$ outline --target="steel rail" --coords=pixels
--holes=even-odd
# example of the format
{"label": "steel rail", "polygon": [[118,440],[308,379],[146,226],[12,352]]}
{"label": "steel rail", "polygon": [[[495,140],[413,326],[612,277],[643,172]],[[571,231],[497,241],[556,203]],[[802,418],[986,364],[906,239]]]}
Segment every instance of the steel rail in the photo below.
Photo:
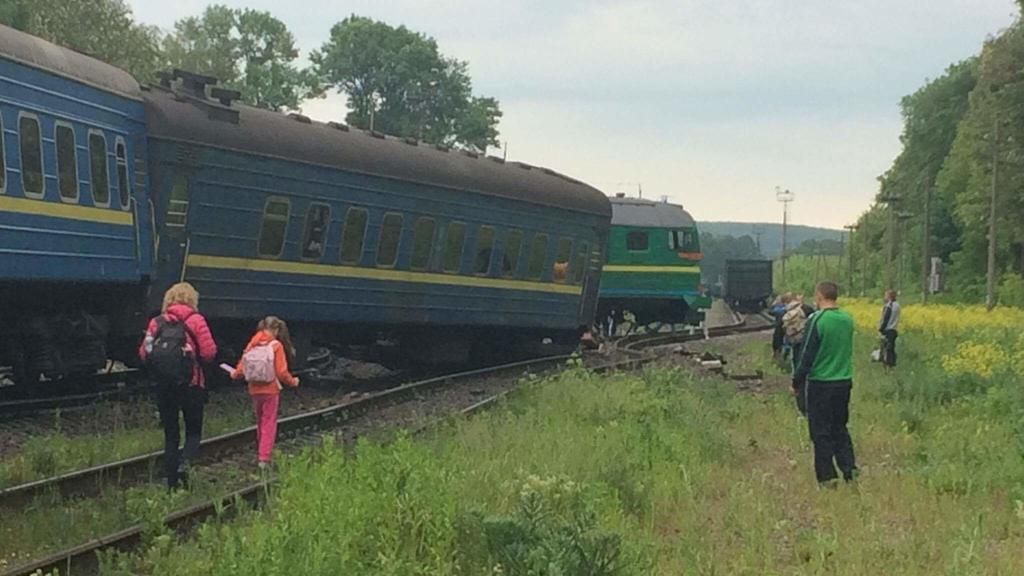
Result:
{"label": "steel rail", "polygon": [[[146,528],[142,523],[45,556],[3,572],[0,576],[31,576],[35,574],[59,571],[64,574],[95,573],[99,568],[99,553],[110,550],[129,551],[142,544]],[[194,505],[167,515],[162,522],[166,528],[178,534],[184,533],[208,518],[235,513],[238,504],[244,502],[254,506],[260,505],[269,493],[276,479],[270,478],[212,500]],[[524,368],[541,364],[559,364],[571,359],[573,355],[550,357],[449,375],[409,384],[384,392],[377,396],[400,390],[420,390],[419,385],[437,385],[475,376],[493,376],[512,369]],[[513,392],[514,388],[485,398],[459,410],[454,414],[461,416],[468,416],[493,406]],[[609,372],[614,370],[635,368],[654,360],[654,355],[644,358],[633,358],[591,368],[596,372]],[[415,427],[411,433],[419,435],[447,419],[440,418]]]}
{"label": "steel rail", "polygon": [[[104,488],[124,486],[152,480],[161,468],[164,451],[155,451],[140,455],[10,487],[0,490],[0,509],[16,509],[26,506],[39,496],[51,494],[65,498],[88,496]],[[280,419],[278,423],[278,435],[282,438],[327,427],[335,427],[381,405],[395,402],[418,392],[464,379],[562,362],[572,357],[564,355],[527,360],[493,367],[450,374],[400,385],[353,401],[341,403]],[[249,449],[255,436],[256,426],[249,427],[202,440],[198,464],[215,462],[229,454]]]}

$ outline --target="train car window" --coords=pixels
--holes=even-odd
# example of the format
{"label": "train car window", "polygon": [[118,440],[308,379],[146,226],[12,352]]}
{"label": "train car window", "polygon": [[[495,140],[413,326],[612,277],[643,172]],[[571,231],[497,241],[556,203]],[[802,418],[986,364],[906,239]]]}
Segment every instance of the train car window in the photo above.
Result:
{"label": "train car window", "polygon": [[456,273],[460,270],[465,238],[465,224],[458,222],[452,222],[448,226],[445,242],[444,252],[442,260],[442,267],[445,272],[452,272]]}
{"label": "train car window", "polygon": [[380,266],[394,266],[397,259],[401,235],[403,220],[403,215],[395,213],[389,213],[384,215],[377,252],[377,264]]}
{"label": "train car window", "polygon": [[420,217],[415,222],[412,254],[410,267],[415,270],[425,270],[429,267],[434,238],[436,223],[433,218],[424,217]]}
{"label": "train car window", "polygon": [[647,251],[649,247],[649,237],[647,232],[634,231],[632,232],[628,232],[626,236],[626,246],[628,251]]}
{"label": "train car window", "polygon": [[368,218],[368,214],[367,210],[360,208],[350,208],[347,213],[343,231],[341,251],[341,262],[349,264],[358,264],[361,258]]}
{"label": "train car window", "polygon": [[675,242],[673,249],[686,252],[699,252],[699,243],[696,231],[691,229],[692,230],[682,230],[676,231],[673,235]]}
{"label": "train car window", "polygon": [[74,133],[73,129],[69,124],[57,123],[55,129],[55,135],[57,158],[58,180],[58,188],[61,199],[73,202],[77,201],[79,196],[78,185],[76,149]]}
{"label": "train car window", "polygon": [[564,283],[568,281],[568,270],[570,261],[572,254],[572,239],[563,237],[559,240],[556,258],[552,266],[552,280],[559,283]]}
{"label": "train car window", "polygon": [[534,279],[541,279],[543,274],[544,266],[546,259],[548,236],[545,234],[536,234],[532,240],[528,265],[528,277]]}
{"label": "train car window", "polygon": [[307,213],[302,248],[302,260],[319,261],[324,253],[324,246],[330,219],[330,208],[327,204],[314,203],[309,206]]}
{"label": "train car window", "polygon": [[189,201],[188,196],[187,178],[182,174],[176,174],[169,195],[165,222],[167,226],[174,227],[184,227],[186,224]]}
{"label": "train car window", "polygon": [[117,170],[118,187],[120,204],[122,208],[127,209],[129,205],[130,193],[126,147],[124,140],[119,136],[115,142],[115,151]]}
{"label": "train car window", "polygon": [[581,284],[586,273],[589,254],[589,247],[587,243],[580,243],[575,259],[572,265],[573,284]]}
{"label": "train car window", "polygon": [[495,239],[495,228],[488,226],[481,226],[478,233],[476,254],[474,265],[474,273],[477,275],[485,275],[489,272],[493,251]]}
{"label": "train car window", "polygon": [[514,277],[518,268],[521,252],[523,236],[523,232],[519,230],[512,230],[507,233],[502,261],[502,275],[506,277]]}
{"label": "train car window", "polygon": [[5,140],[2,117],[0,120],[0,193],[4,193],[6,190],[6,168],[5,145],[4,140]]}
{"label": "train car window", "polygon": [[109,206],[110,198],[109,179],[106,142],[105,136],[101,132],[90,131],[88,140],[89,146],[91,186],[94,205],[101,206]]}
{"label": "train car window", "polygon": [[277,258],[281,256],[284,247],[290,210],[290,204],[288,200],[279,198],[271,198],[266,202],[258,243],[258,254],[263,257]]}
{"label": "train car window", "polygon": [[19,121],[19,137],[23,191],[25,195],[39,198],[43,197],[43,184],[42,161],[41,138],[39,122],[34,116],[20,116]]}

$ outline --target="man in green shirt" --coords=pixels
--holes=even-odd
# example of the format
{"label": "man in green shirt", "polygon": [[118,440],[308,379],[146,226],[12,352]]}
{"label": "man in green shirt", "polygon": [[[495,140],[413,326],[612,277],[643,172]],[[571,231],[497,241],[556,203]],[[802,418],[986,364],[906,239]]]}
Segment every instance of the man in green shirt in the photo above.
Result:
{"label": "man in green shirt", "polygon": [[816,285],[815,300],[818,309],[807,322],[804,346],[792,383],[793,393],[805,395],[809,431],[814,450],[814,464],[817,480],[820,485],[831,485],[837,480],[836,465],[847,482],[853,480],[856,470],[853,444],[847,428],[852,377],[852,357],[854,326],[853,318],[837,306],[838,287],[835,283],[826,281]]}

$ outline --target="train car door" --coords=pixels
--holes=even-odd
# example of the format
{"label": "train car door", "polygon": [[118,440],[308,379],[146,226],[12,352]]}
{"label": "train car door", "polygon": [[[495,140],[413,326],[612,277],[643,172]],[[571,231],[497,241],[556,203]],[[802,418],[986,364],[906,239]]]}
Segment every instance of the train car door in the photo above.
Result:
{"label": "train car door", "polygon": [[588,247],[588,253],[583,256],[582,260],[586,263],[582,283],[582,289],[578,315],[578,322],[580,326],[591,326],[595,319],[600,282],[600,278],[604,257],[604,247],[607,241],[607,235],[601,232],[596,243]]}
{"label": "train car door", "polygon": [[153,197],[156,208],[157,233],[156,242],[157,261],[155,266],[160,285],[154,286],[155,295],[151,295],[151,299],[161,297],[164,290],[172,283],[184,280],[187,270],[187,262],[191,246],[190,231],[192,187],[191,171],[185,166],[178,164],[164,164],[157,178],[158,183]]}

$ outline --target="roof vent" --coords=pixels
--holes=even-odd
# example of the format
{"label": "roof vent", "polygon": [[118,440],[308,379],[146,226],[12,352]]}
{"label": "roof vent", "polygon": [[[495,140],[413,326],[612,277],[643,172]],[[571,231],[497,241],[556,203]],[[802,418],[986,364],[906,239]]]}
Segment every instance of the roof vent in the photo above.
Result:
{"label": "roof vent", "polygon": [[625,198],[625,193],[619,192],[620,193],[616,193],[615,196],[617,198]]}
{"label": "roof vent", "polygon": [[471,158],[479,158],[479,154],[471,150],[462,150],[462,153],[466,156],[470,157]]}
{"label": "roof vent", "polygon": [[503,158],[491,155],[490,154],[487,158],[492,161],[498,163],[504,164],[507,161]]}
{"label": "roof vent", "polygon": [[206,86],[213,85],[217,84],[217,78],[210,76],[198,74],[175,68],[171,73],[173,79],[181,81],[181,85],[184,90],[194,97],[207,99]]}
{"label": "roof vent", "polygon": [[386,135],[384,133],[376,131],[371,130],[366,133],[375,138],[382,139],[386,139]]}
{"label": "roof vent", "polygon": [[545,174],[553,176],[557,176],[560,175],[556,172],[548,168],[542,168],[542,170]]}
{"label": "roof vent", "polygon": [[[239,111],[231,106],[232,101],[240,97],[239,92],[222,88],[213,87],[217,82],[216,78],[189,72],[179,69],[175,69],[170,72],[157,73],[161,87],[171,92],[175,100],[188,103],[206,112],[207,116],[210,120],[221,121],[235,124],[239,123]],[[218,101],[209,100],[207,91],[209,87],[209,93]]]}
{"label": "roof vent", "polygon": [[350,127],[346,124],[341,123],[333,121],[327,123],[328,126],[341,131],[348,132],[350,131]]}
{"label": "roof vent", "polygon": [[438,150],[442,152],[446,152],[446,153],[450,151],[450,147],[446,146],[442,144],[437,144],[433,147]]}
{"label": "roof vent", "polygon": [[418,146],[419,142],[417,138],[407,137],[402,139],[404,143],[414,146]]}
{"label": "roof vent", "polygon": [[156,75],[159,82],[159,85],[165,88],[170,88],[173,80],[174,79],[170,71],[163,70],[157,72]]}
{"label": "roof vent", "polygon": [[521,168],[527,170],[531,170],[534,168],[530,165],[525,163],[520,162],[516,164]]}
{"label": "roof vent", "polygon": [[307,116],[301,114],[295,113],[288,113],[288,117],[298,122],[306,124],[312,124],[311,119]]}
{"label": "roof vent", "polygon": [[215,87],[210,90],[211,97],[218,100],[222,106],[230,106],[236,100],[241,99],[241,92],[220,87],[219,87]]}

